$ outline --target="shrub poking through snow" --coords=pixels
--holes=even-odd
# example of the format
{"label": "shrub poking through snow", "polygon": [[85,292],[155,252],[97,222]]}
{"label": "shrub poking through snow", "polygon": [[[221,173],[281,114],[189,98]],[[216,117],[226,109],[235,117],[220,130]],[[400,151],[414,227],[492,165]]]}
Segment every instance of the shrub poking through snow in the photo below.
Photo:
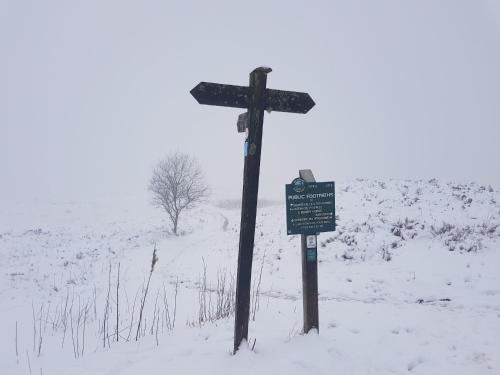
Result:
{"label": "shrub poking through snow", "polygon": [[441,225],[437,226],[431,225],[431,234],[435,237],[448,233],[454,229],[454,225],[444,222]]}
{"label": "shrub poking through snow", "polygon": [[403,240],[412,239],[416,237],[418,233],[417,232],[417,224],[415,220],[410,219],[407,217],[403,220],[398,220],[392,227],[391,231],[395,236],[399,237]]}

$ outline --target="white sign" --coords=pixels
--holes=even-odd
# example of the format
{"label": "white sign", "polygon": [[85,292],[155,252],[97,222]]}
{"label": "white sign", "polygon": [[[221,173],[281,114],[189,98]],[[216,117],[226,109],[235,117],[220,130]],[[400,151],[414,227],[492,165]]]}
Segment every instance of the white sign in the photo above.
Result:
{"label": "white sign", "polygon": [[317,243],[316,240],[316,235],[307,235],[306,238],[306,247],[309,248],[316,248]]}

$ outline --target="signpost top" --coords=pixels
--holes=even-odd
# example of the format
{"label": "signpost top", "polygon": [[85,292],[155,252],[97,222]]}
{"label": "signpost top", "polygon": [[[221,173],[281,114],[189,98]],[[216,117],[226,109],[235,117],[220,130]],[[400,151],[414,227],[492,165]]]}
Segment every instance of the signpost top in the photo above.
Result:
{"label": "signpost top", "polygon": [[[223,84],[206,82],[201,82],[190,91],[191,95],[201,104],[240,108],[249,108],[249,104],[250,88],[246,86],[240,86]],[[263,109],[270,111],[298,113],[306,114],[315,104],[309,94],[300,92],[266,89],[264,93],[263,104]]]}

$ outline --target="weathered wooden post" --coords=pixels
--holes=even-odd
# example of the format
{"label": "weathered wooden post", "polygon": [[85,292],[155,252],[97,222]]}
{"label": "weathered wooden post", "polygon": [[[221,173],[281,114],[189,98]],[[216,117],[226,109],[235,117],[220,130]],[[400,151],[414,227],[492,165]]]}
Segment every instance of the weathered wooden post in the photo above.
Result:
{"label": "weathered wooden post", "polygon": [[245,154],[242,205],[240,235],[237,275],[235,317],[234,352],[237,351],[242,341],[248,339],[248,327],[250,304],[251,273],[252,267],[259,180],[260,163],[262,142],[264,110],[269,111],[300,113],[307,113],[315,104],[309,95],[305,93],[266,89],[267,74],[271,72],[271,68],[261,67],[254,70],[250,75],[249,87],[202,82],[190,91],[194,98],[201,104],[242,108],[246,108],[247,112],[239,116],[237,126],[239,132],[249,131],[245,143]]}
{"label": "weathered wooden post", "polygon": [[[316,328],[319,332],[318,294],[317,252],[317,236],[315,232],[314,234],[301,234],[301,250],[303,297],[303,332],[308,333],[312,328]],[[311,170],[299,170],[299,176],[307,183],[314,183],[316,181]]]}
{"label": "weathered wooden post", "polygon": [[234,351],[236,352],[242,340],[248,338],[248,329],[251,292],[251,277],[257,206],[263,129],[264,105],[264,96],[267,79],[266,75],[272,70],[268,68],[258,68],[251,73],[249,85],[250,90],[248,108],[248,136],[245,142],[245,152],[243,186],[242,204],[237,274],[235,316]]}
{"label": "weathered wooden post", "polygon": [[286,184],[287,234],[301,234],[301,253],[303,297],[303,313],[304,319],[303,332],[307,333],[314,328],[319,331],[318,292],[317,251],[317,233],[335,230],[335,187],[334,182],[316,182],[312,170],[299,170],[299,178],[294,179],[291,184]]}

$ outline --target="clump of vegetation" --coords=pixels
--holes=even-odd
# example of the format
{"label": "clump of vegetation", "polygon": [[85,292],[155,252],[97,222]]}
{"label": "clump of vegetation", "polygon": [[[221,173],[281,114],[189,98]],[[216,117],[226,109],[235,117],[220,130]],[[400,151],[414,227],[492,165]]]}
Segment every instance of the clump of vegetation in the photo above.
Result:
{"label": "clump of vegetation", "polygon": [[435,237],[439,237],[444,240],[444,244],[450,252],[456,250],[468,252],[478,252],[483,246],[483,238],[492,238],[495,234],[497,229],[500,225],[483,222],[482,224],[474,226],[469,225],[461,226],[454,225],[449,223],[444,222],[438,226],[431,225],[431,234]]}
{"label": "clump of vegetation", "polygon": [[[391,229],[391,233],[396,236],[401,238],[401,240],[414,239],[418,234],[417,230],[418,224],[416,220],[410,219],[407,217],[403,220],[399,220],[395,223],[393,225]],[[420,228],[423,229],[423,225],[420,225]]]}
{"label": "clump of vegetation", "polygon": [[455,226],[449,223],[443,222],[441,225],[437,226],[431,225],[431,234],[435,237],[445,234],[453,230]]}

